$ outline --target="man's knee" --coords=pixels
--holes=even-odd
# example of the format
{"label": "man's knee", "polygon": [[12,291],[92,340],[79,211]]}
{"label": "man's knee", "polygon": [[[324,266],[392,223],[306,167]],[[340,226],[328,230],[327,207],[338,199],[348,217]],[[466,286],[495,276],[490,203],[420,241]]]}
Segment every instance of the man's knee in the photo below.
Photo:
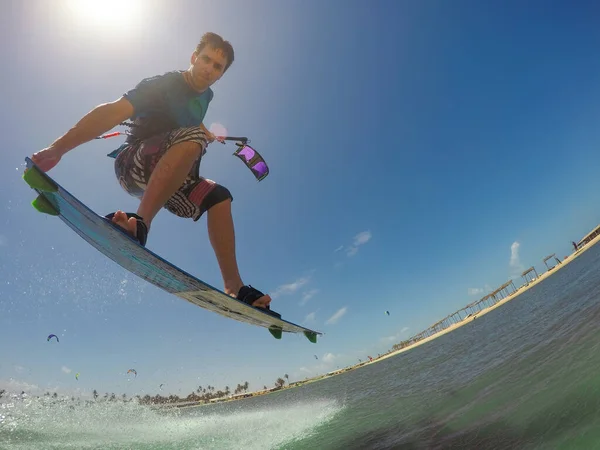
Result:
{"label": "man's knee", "polygon": [[233,199],[232,195],[228,189],[223,186],[217,184],[214,188],[205,198],[201,207],[205,211],[209,210],[214,206],[220,203],[227,201],[231,202]]}
{"label": "man's knee", "polygon": [[211,193],[209,193],[208,197],[212,202],[213,206],[224,201],[232,201],[233,199],[231,192],[225,187],[221,185],[217,184]]}

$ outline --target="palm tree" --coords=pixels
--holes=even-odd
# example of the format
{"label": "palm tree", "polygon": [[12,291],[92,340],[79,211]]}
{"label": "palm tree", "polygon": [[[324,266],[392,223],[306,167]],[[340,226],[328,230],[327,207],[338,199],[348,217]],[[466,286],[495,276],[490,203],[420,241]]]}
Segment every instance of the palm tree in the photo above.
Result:
{"label": "palm tree", "polygon": [[268,389],[266,385],[264,385],[263,388],[265,390],[267,390]]}
{"label": "palm tree", "polygon": [[275,385],[277,388],[281,388],[285,384],[285,380],[281,378],[278,378],[276,381]]}
{"label": "palm tree", "polygon": [[284,377],[288,382],[289,385],[289,378],[288,374],[285,374]]}
{"label": "palm tree", "polygon": [[122,394],[122,397],[123,401],[126,401],[126,394],[124,394],[126,393]]}
{"label": "palm tree", "polygon": [[97,390],[94,389],[93,392],[93,396],[95,400],[98,398],[99,394],[98,394]]}
{"label": "palm tree", "polygon": [[246,381],[245,380],[243,387],[244,392],[247,392],[249,385],[250,384]]}

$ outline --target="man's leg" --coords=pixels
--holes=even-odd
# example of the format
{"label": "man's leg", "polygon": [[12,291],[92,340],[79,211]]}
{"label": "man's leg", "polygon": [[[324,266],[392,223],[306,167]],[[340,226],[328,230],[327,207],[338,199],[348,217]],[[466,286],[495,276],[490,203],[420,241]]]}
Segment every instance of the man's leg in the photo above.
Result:
{"label": "man's leg", "polygon": [[[203,149],[198,143],[188,141],[175,144],[168,149],[158,162],[151,175],[137,211],[138,215],[144,218],[144,222],[150,228],[152,220],[169,199],[182,185],[186,179],[195,161],[200,155]],[[128,219],[124,211],[117,211],[111,221],[135,234],[137,220],[133,217]]]}
{"label": "man's leg", "polygon": [[[233,220],[231,212],[231,200],[227,199],[212,206],[208,211],[207,222],[209,238],[219,264],[224,283],[224,289],[227,294],[235,297],[240,289],[243,285],[239,272],[236,258],[235,245],[235,236]],[[266,307],[271,301],[270,296],[265,295],[254,302],[253,306],[262,307]]]}
{"label": "man's leg", "polygon": [[[184,184],[194,163],[204,150],[205,141],[203,132],[198,132],[192,129],[182,130],[182,132],[174,132],[173,139],[180,141],[168,147],[161,156],[147,181],[137,213],[144,221],[149,228],[152,221],[158,212]],[[224,283],[224,289],[227,294],[236,297],[243,284],[238,270],[235,251],[235,239],[233,221],[231,214],[231,197],[224,200],[218,199],[211,205],[207,205],[208,217],[207,221],[209,237],[220,267]],[[126,213],[118,210],[113,217],[113,222],[135,235],[137,227],[137,220],[133,217],[128,219]],[[271,298],[266,295],[253,302],[253,306],[264,307],[271,303]],[[197,205],[193,202],[189,203],[194,208],[199,208],[205,195],[203,193],[205,186],[201,186]],[[139,150],[152,158],[157,154],[150,144],[148,150],[143,149]],[[135,168],[133,162],[129,161],[125,166]],[[171,211],[180,216],[180,211]],[[203,211],[200,211],[196,221]],[[128,179],[133,177],[127,174]]]}

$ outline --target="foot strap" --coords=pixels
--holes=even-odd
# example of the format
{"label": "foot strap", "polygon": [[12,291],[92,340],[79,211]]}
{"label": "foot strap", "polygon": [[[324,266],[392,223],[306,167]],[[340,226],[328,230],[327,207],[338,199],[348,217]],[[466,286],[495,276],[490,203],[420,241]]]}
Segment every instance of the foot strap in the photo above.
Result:
{"label": "foot strap", "polygon": [[[265,294],[249,285],[247,286],[242,286],[238,292],[237,299],[253,307],[253,303],[258,299],[264,296]],[[265,307],[255,307],[258,309],[262,310],[266,313],[272,316],[277,318],[281,318],[280,314],[276,312],[271,310],[268,305]]]}
{"label": "foot strap", "polygon": [[[134,213],[125,213],[128,219],[132,217],[137,218],[137,227],[135,236],[131,235],[128,230],[126,230],[119,226],[115,227],[117,228],[138,241],[141,245],[145,247],[147,240],[148,232],[148,228],[144,221],[144,219],[138,215]],[[110,220],[112,225],[112,219],[116,213],[116,211],[105,216],[106,219]]]}

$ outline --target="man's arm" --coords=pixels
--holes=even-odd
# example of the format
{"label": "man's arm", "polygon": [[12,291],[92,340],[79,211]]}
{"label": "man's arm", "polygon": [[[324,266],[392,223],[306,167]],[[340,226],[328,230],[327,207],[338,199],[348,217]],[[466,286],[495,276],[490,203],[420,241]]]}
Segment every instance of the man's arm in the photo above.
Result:
{"label": "man's arm", "polygon": [[109,103],[102,104],[96,107],[82,118],[78,123],[65,134],[52,143],[48,148],[62,155],[82,144],[87,142],[104,133],[110,130],[122,122],[130,118],[134,113],[134,107],[125,97],[121,97],[119,100]]}
{"label": "man's arm", "polygon": [[199,127],[205,132],[206,137],[209,144],[215,141],[216,140],[221,143],[225,143],[222,136],[217,136],[215,135],[206,128],[202,122]]}

